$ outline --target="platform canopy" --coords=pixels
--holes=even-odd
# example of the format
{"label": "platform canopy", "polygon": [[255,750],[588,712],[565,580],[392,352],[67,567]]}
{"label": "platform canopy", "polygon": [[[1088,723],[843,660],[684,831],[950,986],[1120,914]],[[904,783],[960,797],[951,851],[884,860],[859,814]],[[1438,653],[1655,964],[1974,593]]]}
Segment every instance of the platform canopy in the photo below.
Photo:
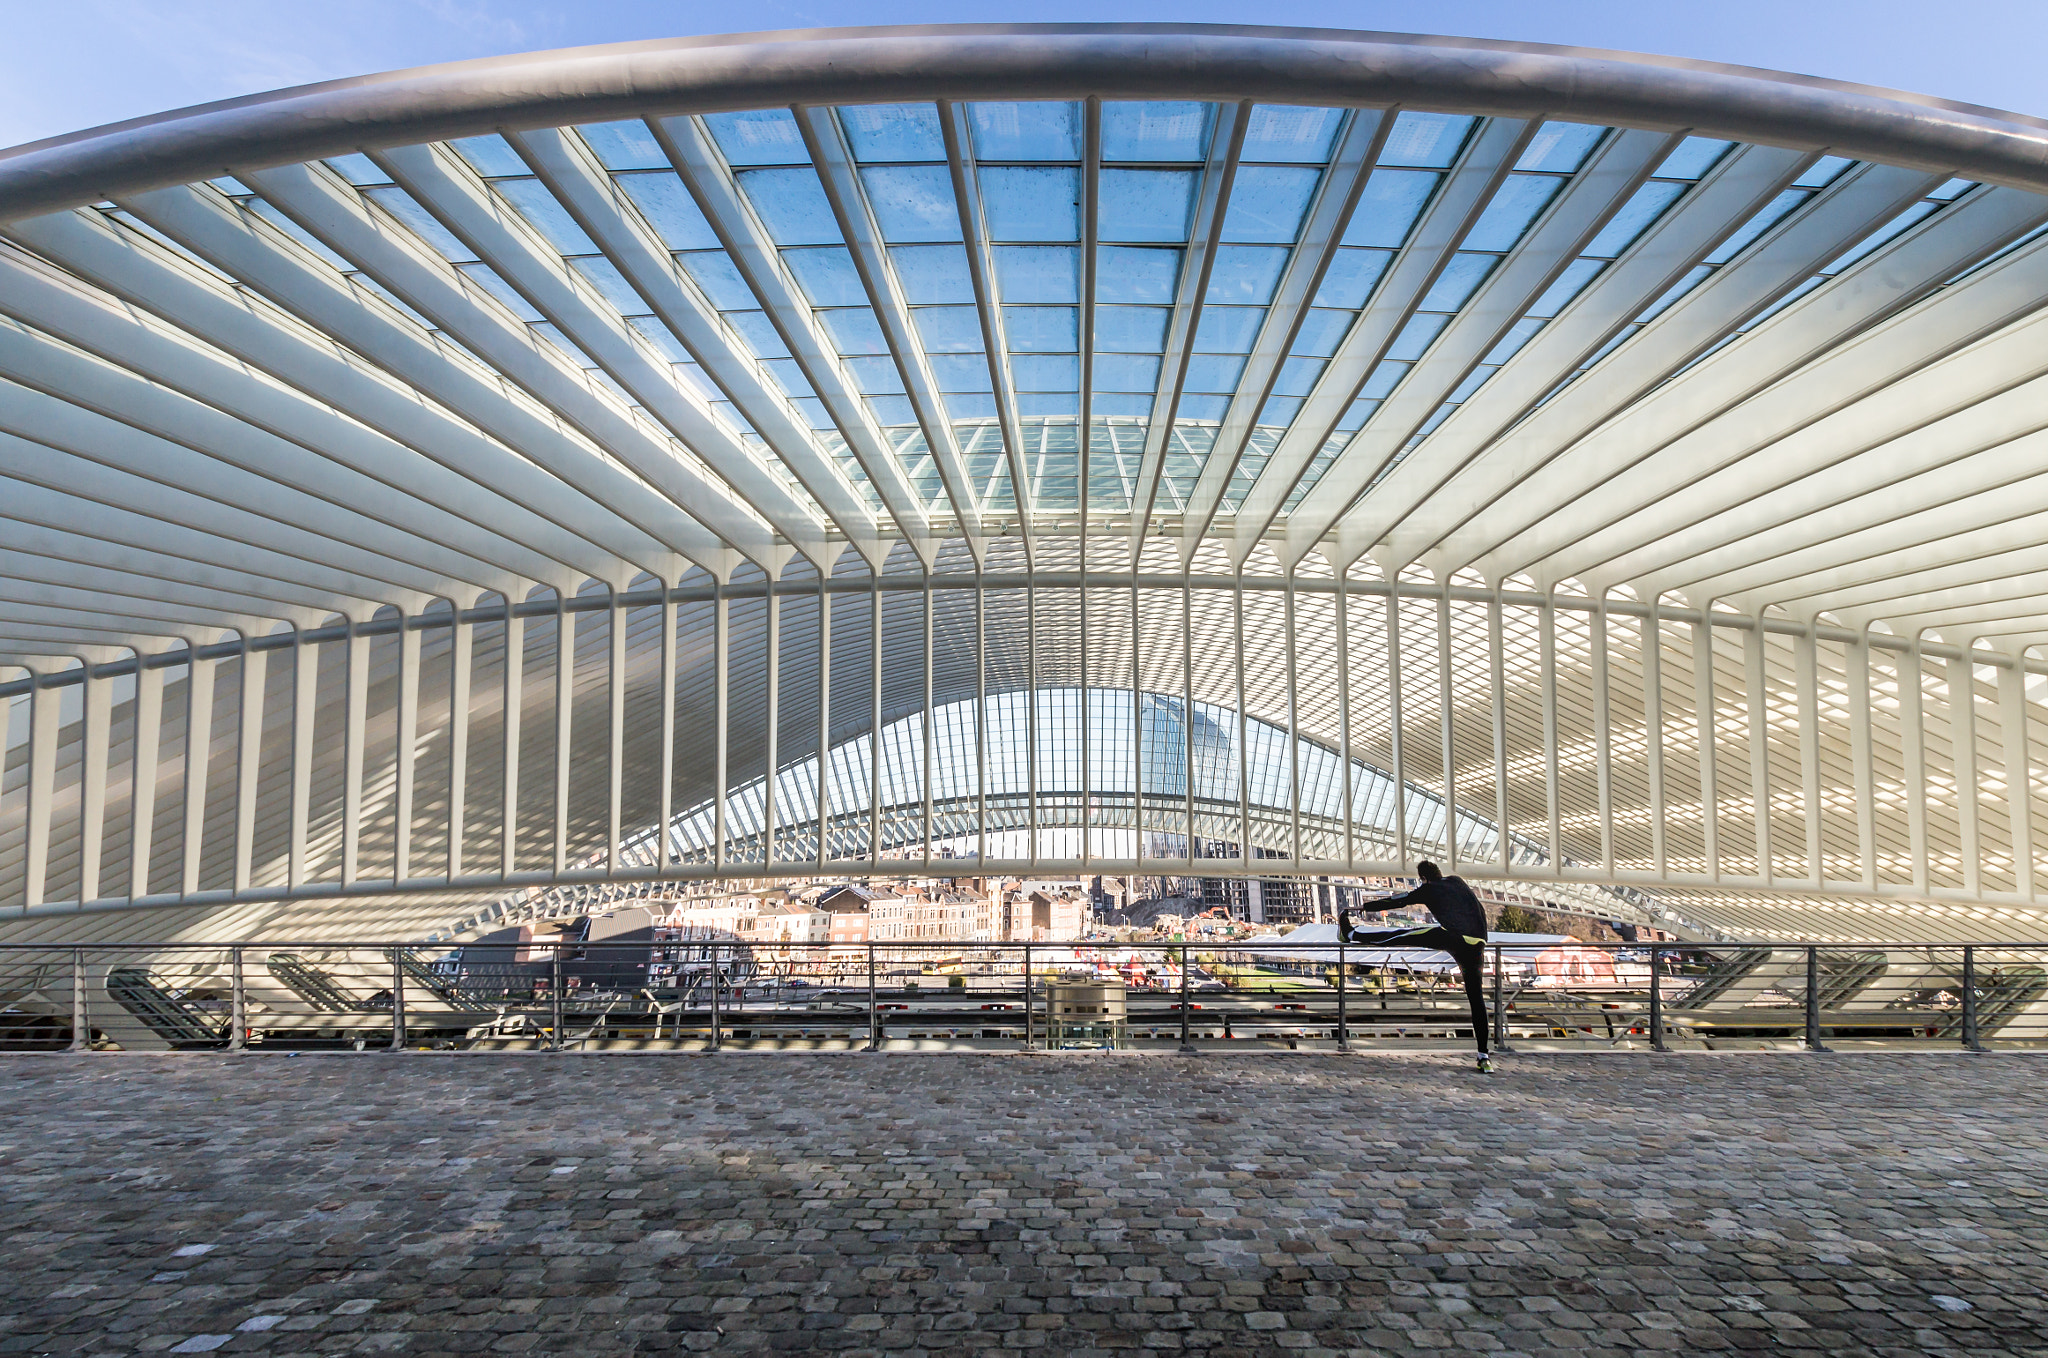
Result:
{"label": "platform canopy", "polygon": [[[632,880],[932,870],[1355,875],[1450,851],[1471,875],[1569,884],[1589,905],[1712,935],[2038,935],[2048,608],[2048,120],[1808,77],[1621,53],[1385,34],[1183,25],[1019,25],[758,34],[585,48],[367,76],[186,109],[0,152],[0,687],[12,712],[0,804],[0,920],[23,932],[422,929]],[[991,765],[991,730],[1015,718],[1023,769]],[[1231,752],[1197,772],[1200,723]]]}

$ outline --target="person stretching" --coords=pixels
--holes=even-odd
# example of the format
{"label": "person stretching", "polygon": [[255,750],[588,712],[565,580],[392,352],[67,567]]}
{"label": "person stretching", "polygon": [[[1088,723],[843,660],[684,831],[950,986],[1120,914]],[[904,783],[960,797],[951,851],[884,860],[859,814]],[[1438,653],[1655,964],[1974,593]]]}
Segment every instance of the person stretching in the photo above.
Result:
{"label": "person stretching", "polygon": [[1348,944],[1384,948],[1437,949],[1449,954],[1458,966],[1470,1004],[1479,1073],[1492,1073],[1494,1069],[1489,1050],[1489,1021],[1482,981],[1482,964],[1488,929],[1484,909],[1468,885],[1458,876],[1445,877],[1435,863],[1423,860],[1416,866],[1421,882],[1412,892],[1375,902],[1379,911],[1412,904],[1424,905],[1438,922],[1435,927],[1376,930],[1351,927],[1348,909],[1339,909],[1340,937]]}

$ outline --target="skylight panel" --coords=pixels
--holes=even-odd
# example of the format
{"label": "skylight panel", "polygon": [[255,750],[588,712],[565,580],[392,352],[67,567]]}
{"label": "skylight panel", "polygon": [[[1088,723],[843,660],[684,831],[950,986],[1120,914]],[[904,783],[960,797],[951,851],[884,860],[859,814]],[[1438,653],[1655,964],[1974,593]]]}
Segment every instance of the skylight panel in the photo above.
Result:
{"label": "skylight panel", "polygon": [[351,153],[328,158],[324,163],[349,183],[358,187],[366,187],[393,183],[392,179],[367,156],[360,153]]}
{"label": "skylight panel", "polygon": [[1206,303],[1265,305],[1271,302],[1291,252],[1286,246],[1222,246],[1217,249],[1204,298]]}
{"label": "skylight panel", "polygon": [[1195,171],[1103,169],[1098,178],[1098,238],[1108,241],[1184,242],[1189,238],[1191,217],[1200,177]]}
{"label": "skylight panel", "polygon": [[787,397],[796,400],[813,397],[815,393],[803,375],[800,365],[793,359],[764,360],[760,366],[768,373],[778,389]]}
{"label": "skylight panel", "polygon": [[1183,391],[1219,393],[1234,392],[1246,364],[1246,358],[1237,354],[1210,354],[1198,353],[1190,357],[1182,381]]}
{"label": "skylight panel", "polygon": [[577,258],[572,263],[574,268],[599,292],[601,296],[623,316],[647,314],[652,310],[610,260],[600,256]]}
{"label": "skylight panel", "polygon": [[956,420],[993,419],[996,413],[993,395],[986,391],[978,392],[945,392],[943,402],[949,418]]}
{"label": "skylight panel", "polygon": [[479,257],[405,190],[394,185],[365,190],[365,195],[397,219],[432,250],[448,261],[458,263],[474,261]]}
{"label": "skylight panel", "polygon": [[1353,312],[1312,308],[1306,314],[1291,348],[1293,354],[1328,358],[1334,355],[1355,319]]}
{"label": "skylight panel", "polygon": [[936,107],[928,104],[844,106],[836,111],[855,158],[864,162],[890,161],[903,162],[944,161],[946,155]]}
{"label": "skylight panel", "polygon": [[651,316],[630,317],[627,322],[661,354],[663,358],[673,365],[686,365],[695,368],[694,360],[677,339],[658,319]]}
{"label": "skylight panel", "polygon": [[1284,361],[1275,380],[1273,391],[1277,396],[1306,397],[1312,392],[1315,383],[1327,365],[1325,360],[1295,354]]}
{"label": "skylight panel", "polygon": [[548,189],[535,178],[495,180],[492,187],[562,255],[600,254],[600,250]]}
{"label": "skylight panel", "polygon": [[907,302],[912,305],[969,304],[975,300],[964,245],[895,246],[889,252]]}
{"label": "skylight panel", "polygon": [[1341,243],[1347,246],[1397,248],[1404,244],[1413,226],[1443,176],[1425,171],[1378,169],[1371,174],[1347,224]]}
{"label": "skylight panel", "polygon": [[1067,102],[970,103],[969,111],[976,157],[986,161],[1042,161],[1079,160],[1081,116],[1079,103]]}
{"label": "skylight panel", "polygon": [[1266,311],[1260,308],[1236,307],[1205,307],[1197,324],[1193,348],[1205,352],[1249,354]]}
{"label": "skylight panel", "polygon": [[1561,178],[1544,175],[1510,174],[1498,188],[1463,243],[1468,250],[1505,251],[1513,248],[1534,220],[1549,204],[1566,182]]}
{"label": "skylight panel", "polygon": [[1015,304],[1077,304],[1079,300],[1079,251],[1072,246],[997,246],[993,252],[1001,296],[1004,302]]}
{"label": "skylight panel", "polygon": [[1102,246],[1097,249],[1096,300],[1102,303],[1171,303],[1175,297],[1183,251],[1175,249],[1111,246]]}
{"label": "skylight panel", "polygon": [[1639,187],[1582,252],[1586,256],[1611,259],[1622,253],[1687,190],[1688,185],[1680,182],[1652,180]]}
{"label": "skylight panel", "polygon": [[1223,394],[1184,393],[1177,406],[1177,418],[1212,421],[1220,421],[1227,413],[1231,397]]}
{"label": "skylight panel", "polygon": [[1937,210],[1937,202],[1923,200],[1905,209],[1820,270],[1821,275],[1830,276],[1843,270],[1874,251]]}
{"label": "skylight panel", "polygon": [[1240,155],[1241,161],[1260,162],[1327,163],[1343,116],[1341,109],[1277,105],[1259,105],[1252,110]]}
{"label": "skylight panel", "polygon": [[978,313],[974,307],[927,307],[915,309],[911,314],[924,348],[927,354],[983,352],[983,337]]}
{"label": "skylight panel", "polygon": [[682,254],[676,258],[715,307],[721,311],[757,309],[760,304],[734,263],[722,250]]}
{"label": "skylight panel", "polygon": [[1101,156],[1106,161],[1157,161],[1180,162],[1201,161],[1207,153],[1213,106],[1203,102],[1142,102],[1104,101],[1101,112]]}
{"label": "skylight panel", "polygon": [[843,359],[843,366],[853,379],[857,391],[864,395],[901,395],[904,391],[901,375],[893,358],[886,356],[854,356]]}
{"label": "skylight panel", "polygon": [[628,120],[580,126],[576,130],[602,165],[612,171],[654,169],[666,170],[671,168],[670,162],[645,122]]}
{"label": "skylight panel", "polygon": [[1581,258],[1572,262],[1524,314],[1531,317],[1546,318],[1556,316],[1606,265],[1599,259]]}
{"label": "skylight panel", "polygon": [[1792,188],[1780,193],[1768,204],[1753,215],[1704,258],[1704,263],[1715,266],[1725,263],[1747,247],[1784,217],[1812,197],[1811,193]]}
{"label": "skylight panel", "polygon": [[1518,170],[1569,173],[1576,172],[1607,131],[1606,127],[1566,122],[1545,122],[1534,135],[1514,168]]}
{"label": "skylight panel", "polygon": [[849,252],[841,246],[785,250],[782,257],[810,304],[815,307],[850,306],[868,305],[869,299]]}
{"label": "skylight panel", "polygon": [[1242,166],[1235,177],[1221,235],[1225,242],[1293,242],[1298,236],[1302,222],[1313,200],[1321,172],[1312,168],[1285,166]]}
{"label": "skylight panel", "polygon": [[1498,256],[1460,251],[1452,257],[1418,305],[1419,310],[1427,312],[1455,312],[1463,305],[1495,267]]}
{"label": "skylight panel", "polygon": [[1079,355],[1048,355],[1020,354],[1012,357],[1011,368],[1014,381],[1020,390],[1041,391],[1079,391]]}
{"label": "skylight panel", "polygon": [[728,164],[735,167],[794,165],[810,164],[810,158],[794,118],[789,109],[775,108],[704,115],[703,122]]}
{"label": "skylight panel", "polygon": [[1006,306],[1003,310],[1003,321],[1009,349],[1013,352],[1054,352],[1078,350],[1078,309],[1066,307],[1028,307]]}
{"label": "skylight panel", "polygon": [[1093,367],[1094,385],[1097,391],[1132,392],[1150,393],[1156,391],[1161,363],[1159,356],[1144,354],[1097,354]]}
{"label": "skylight panel", "polygon": [[1730,141],[1693,136],[1685,139],[1680,146],[1670,153],[1654,173],[1656,178],[1671,178],[1687,180],[1697,180],[1706,174],[1734,144]]}
{"label": "skylight panel", "polygon": [[844,240],[816,172],[808,166],[801,167],[745,170],[734,177],[772,239],[779,246],[838,244]]}
{"label": "skylight panel", "polygon": [[718,248],[719,238],[678,176],[671,173],[621,174],[616,181],[670,251]]}
{"label": "skylight panel", "polygon": [[505,140],[496,134],[486,134],[479,136],[452,140],[448,143],[481,177],[528,176],[532,171]]}
{"label": "skylight panel", "polygon": [[1433,313],[1419,313],[1410,318],[1387,351],[1387,358],[1396,361],[1411,361],[1419,359],[1450,319],[1450,315]]}
{"label": "skylight panel", "polygon": [[1794,181],[1794,187],[1807,188],[1819,188],[1828,185],[1855,162],[1845,157],[1837,156],[1823,156]]}
{"label": "skylight panel", "polygon": [[252,195],[242,201],[243,208],[258,216],[275,229],[291,238],[304,248],[341,272],[351,272],[356,266],[344,258],[264,199]]}
{"label": "skylight panel", "polygon": [[1313,302],[1315,306],[1352,309],[1362,308],[1393,258],[1392,251],[1345,248],[1336,251],[1325,273]]}
{"label": "skylight panel", "polygon": [[978,174],[989,239],[1024,241],[1066,241],[1079,239],[1079,173],[1071,167],[999,166],[982,168]]}
{"label": "skylight panel", "polygon": [[977,351],[970,354],[934,354],[929,356],[928,361],[941,390],[951,392],[991,391],[992,385],[985,354]]}
{"label": "skylight panel", "polygon": [[1158,352],[1163,350],[1170,312],[1166,307],[1098,305],[1095,311],[1095,347],[1097,351]]}
{"label": "skylight panel", "polygon": [[[460,272],[477,283],[522,323],[543,320],[543,314],[489,266],[478,262],[458,266]],[[635,311],[645,311],[644,307]]]}
{"label": "skylight panel", "polygon": [[1472,116],[1404,111],[1397,116],[1394,127],[1390,129],[1378,161],[1379,165],[1444,169],[1453,163],[1467,136],[1478,120]]}
{"label": "skylight panel", "polygon": [[868,308],[842,308],[817,313],[841,355],[884,355],[890,352],[885,336],[872,310]]}
{"label": "skylight panel", "polygon": [[865,166],[861,173],[873,211],[885,239],[891,243],[956,242],[962,239],[959,214],[948,170],[943,165]]}
{"label": "skylight panel", "polygon": [[724,318],[755,356],[762,359],[787,358],[791,356],[779,333],[764,312],[759,310],[742,310],[726,313]]}

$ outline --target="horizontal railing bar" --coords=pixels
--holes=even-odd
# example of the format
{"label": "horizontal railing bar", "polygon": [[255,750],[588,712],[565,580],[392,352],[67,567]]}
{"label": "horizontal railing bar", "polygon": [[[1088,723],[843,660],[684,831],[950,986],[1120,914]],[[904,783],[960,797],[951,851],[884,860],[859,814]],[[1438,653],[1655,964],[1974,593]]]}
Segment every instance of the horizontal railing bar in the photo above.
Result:
{"label": "horizontal railing bar", "polygon": [[[0,952],[110,951],[217,952],[236,949],[409,950],[451,951],[474,946],[551,951],[573,949],[636,952],[651,948],[682,947],[728,950],[742,947],[758,954],[801,950],[864,957],[871,946],[880,957],[891,950],[1041,952],[1048,949],[1079,949],[1102,952],[1196,950],[1207,953],[1269,954],[1281,949],[1328,952],[1434,951],[1429,948],[1359,942],[1286,942],[1283,935],[1277,941],[1170,939],[1140,941],[1089,939],[1031,941],[913,940],[848,943],[789,943],[728,938],[692,938],[645,941],[465,940],[234,940],[219,942],[0,942]],[[2048,950],[2048,942],[1943,941],[1939,942],[1692,941],[1630,942],[1620,941],[1506,942],[1490,938],[1483,946],[1488,951],[1541,951],[1560,946],[1597,950],[1672,953],[1725,950],[1818,951],[1825,953],[1883,950],[1912,951],[1970,948],[1994,951]]]}

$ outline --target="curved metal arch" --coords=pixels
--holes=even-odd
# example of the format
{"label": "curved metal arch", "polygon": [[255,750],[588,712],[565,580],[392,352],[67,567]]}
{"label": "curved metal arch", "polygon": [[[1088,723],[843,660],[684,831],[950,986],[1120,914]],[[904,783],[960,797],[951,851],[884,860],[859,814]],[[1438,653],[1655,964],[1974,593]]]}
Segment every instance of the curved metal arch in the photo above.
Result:
{"label": "curved metal arch", "polygon": [[240,166],[276,165],[374,147],[589,121],[777,105],[952,98],[1194,97],[1441,108],[1506,117],[1552,116],[1817,149],[2036,189],[2048,188],[2048,121],[1904,92],[1731,65],[1581,48],[1385,33],[1222,25],[1045,25],[901,27],[795,31],[635,42],[414,68],[213,103],[32,143],[0,156],[0,220],[33,216],[105,197],[206,178]]}

